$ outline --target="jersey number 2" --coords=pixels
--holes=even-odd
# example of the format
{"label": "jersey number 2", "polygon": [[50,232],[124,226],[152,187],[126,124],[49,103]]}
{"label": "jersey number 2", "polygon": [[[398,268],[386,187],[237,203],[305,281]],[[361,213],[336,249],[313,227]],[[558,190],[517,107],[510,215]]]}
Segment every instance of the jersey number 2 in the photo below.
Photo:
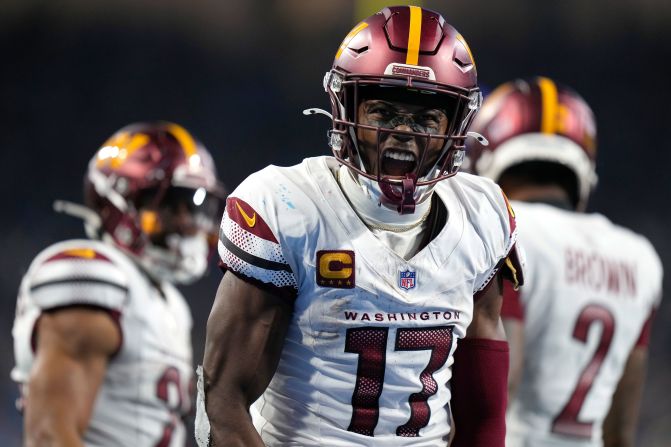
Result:
{"label": "jersey number 2", "polygon": [[[345,352],[359,354],[356,382],[352,398],[353,413],[348,430],[367,436],[373,436],[379,415],[379,398],[382,393],[386,363],[387,340],[389,328],[383,327],[365,327],[347,329]],[[410,414],[408,422],[398,427],[395,434],[405,437],[414,437],[419,435],[419,430],[428,424],[430,416],[430,409],[426,400],[437,392],[438,385],[432,375],[446,363],[452,346],[452,326],[436,326],[438,327],[400,329],[396,330],[395,351],[408,351],[431,350],[430,361],[418,378],[422,386],[422,390],[409,396]]]}
{"label": "jersey number 2", "polygon": [[[172,421],[165,424],[162,437],[154,447],[167,447],[170,445],[174,430],[176,425],[175,420],[177,411],[182,405],[182,394],[179,370],[171,366],[166,368],[157,383],[156,390],[156,394],[158,398],[171,408],[171,415]],[[170,386],[175,387],[178,400],[176,404],[171,405],[169,391]]]}
{"label": "jersey number 2", "polygon": [[582,438],[591,438],[593,422],[578,422],[578,415],[582,407],[587,394],[593,383],[608,352],[614,334],[615,322],[614,318],[610,311],[601,306],[591,304],[583,308],[576,322],[572,336],[584,343],[587,339],[590,327],[596,323],[600,323],[602,327],[600,339],[594,355],[583,371],[569,400],[562,410],[555,418],[553,422],[552,431],[556,433]]}

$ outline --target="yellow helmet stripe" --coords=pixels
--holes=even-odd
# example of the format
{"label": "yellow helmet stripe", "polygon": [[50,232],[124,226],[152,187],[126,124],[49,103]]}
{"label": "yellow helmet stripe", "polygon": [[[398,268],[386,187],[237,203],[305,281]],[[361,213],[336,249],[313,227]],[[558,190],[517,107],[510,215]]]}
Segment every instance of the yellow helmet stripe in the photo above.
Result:
{"label": "yellow helmet stripe", "polygon": [[408,49],[406,57],[406,64],[411,65],[417,65],[418,63],[421,36],[422,16],[422,11],[421,7],[415,6],[409,6],[410,10],[410,21],[408,43]]}
{"label": "yellow helmet stripe", "polygon": [[396,6],[405,6],[414,5],[421,6],[423,2],[420,0],[395,0],[393,3],[388,0],[355,0],[355,4],[353,12],[353,24],[365,18],[381,11],[385,8],[389,7],[390,3]]}
{"label": "yellow helmet stripe", "polygon": [[131,134],[127,132],[122,132],[116,134],[105,142],[98,152],[96,164],[99,167],[106,164],[113,169],[119,169],[132,154],[139,149],[147,144],[150,140],[148,135],[141,133]]}
{"label": "yellow helmet stripe", "polygon": [[197,145],[195,141],[189,132],[181,126],[173,123],[168,126],[168,130],[178,141],[183,150],[186,157],[187,158],[197,153]]}
{"label": "yellow helmet stripe", "polygon": [[558,97],[557,86],[551,79],[543,77],[538,77],[538,83],[541,93],[542,110],[541,123],[541,132],[544,133],[551,134],[556,132],[558,112]]}
{"label": "yellow helmet stripe", "polygon": [[344,50],[350,42],[361,30],[365,29],[369,25],[365,22],[361,22],[352,29],[344,39],[339,48],[336,54],[335,58],[338,59],[341,55]]}

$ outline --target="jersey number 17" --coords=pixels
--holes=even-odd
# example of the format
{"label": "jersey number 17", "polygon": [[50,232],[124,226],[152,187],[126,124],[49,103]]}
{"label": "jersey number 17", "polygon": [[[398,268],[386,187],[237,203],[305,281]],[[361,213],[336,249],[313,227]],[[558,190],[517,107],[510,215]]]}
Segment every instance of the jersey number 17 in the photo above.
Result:
{"label": "jersey number 17", "polygon": [[[387,340],[389,327],[361,327],[347,330],[346,337],[345,352],[359,354],[355,387],[351,400],[353,409],[348,431],[372,437],[379,418],[379,398],[382,393],[386,363]],[[396,436],[413,437],[419,436],[419,430],[428,424],[431,413],[427,400],[438,391],[438,384],[432,375],[447,362],[451,350],[453,339],[453,326],[437,326],[424,328],[401,328],[396,331],[395,351],[410,351],[431,350],[429,363],[420,374],[419,380],[423,387],[420,391],[409,396],[410,414],[408,422],[396,428]]]}

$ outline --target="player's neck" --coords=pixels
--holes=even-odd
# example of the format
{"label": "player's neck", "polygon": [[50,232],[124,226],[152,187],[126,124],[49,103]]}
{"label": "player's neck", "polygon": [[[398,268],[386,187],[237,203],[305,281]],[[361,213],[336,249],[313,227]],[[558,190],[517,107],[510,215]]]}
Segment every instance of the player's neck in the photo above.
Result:
{"label": "player's neck", "polygon": [[355,211],[368,227],[388,227],[391,229],[410,229],[416,227],[426,220],[431,208],[431,200],[426,200],[422,203],[418,203],[414,213],[410,214],[400,214],[396,211],[378,203],[353,177],[350,170],[346,166],[341,166],[338,172],[338,179],[342,190]]}
{"label": "player's neck", "polygon": [[519,184],[514,186],[504,185],[504,190],[509,199],[512,200],[537,203],[545,203],[565,209],[569,210],[573,209],[569,196],[564,189],[557,185],[523,185]]}

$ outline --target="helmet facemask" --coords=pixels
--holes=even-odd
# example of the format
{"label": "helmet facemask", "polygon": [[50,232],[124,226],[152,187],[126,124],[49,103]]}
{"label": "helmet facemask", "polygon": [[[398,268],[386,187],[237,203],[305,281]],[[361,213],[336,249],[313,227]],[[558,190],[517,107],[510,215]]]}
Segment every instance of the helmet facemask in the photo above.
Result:
{"label": "helmet facemask", "polygon": [[[362,186],[377,190],[380,203],[395,209],[401,214],[414,213],[415,204],[422,202],[429,196],[435,183],[456,174],[464,157],[464,143],[468,126],[481,102],[479,89],[464,89],[434,82],[423,81],[403,76],[379,76],[347,75],[334,68],[326,74],[324,85],[331,99],[333,115],[333,127],[329,134],[329,141],[336,159],[356,173]],[[395,101],[401,100],[405,103],[443,111],[447,119],[446,133],[437,133],[423,126],[414,118],[397,116],[385,123],[366,124],[359,121],[358,106],[367,99],[375,99]],[[401,175],[385,175],[383,142],[391,137],[401,139],[415,138],[419,152],[414,167]],[[376,148],[375,161],[365,156],[360,139],[361,132],[375,132]],[[427,157],[436,155],[435,162],[426,165]],[[401,126],[411,130],[400,130]],[[375,168],[369,165],[374,162]]]}
{"label": "helmet facemask", "polygon": [[119,130],[106,140],[91,160],[84,180],[85,204],[98,218],[90,218],[91,213],[75,212],[85,218],[88,237],[100,238],[129,254],[155,279],[177,282],[190,282],[201,276],[207,267],[208,253],[213,253],[216,248],[218,215],[225,196],[225,189],[218,179],[215,166],[209,153],[187,130],[175,123],[158,121],[133,123]]}
{"label": "helmet facemask", "polygon": [[195,188],[168,186],[169,187],[140,191],[136,201],[139,220],[143,235],[144,243],[142,252],[138,254],[138,259],[145,269],[157,278],[183,284],[191,283],[201,277],[206,271],[213,244],[212,239],[217,227],[216,222],[221,202],[219,198],[209,193],[202,187]]}

